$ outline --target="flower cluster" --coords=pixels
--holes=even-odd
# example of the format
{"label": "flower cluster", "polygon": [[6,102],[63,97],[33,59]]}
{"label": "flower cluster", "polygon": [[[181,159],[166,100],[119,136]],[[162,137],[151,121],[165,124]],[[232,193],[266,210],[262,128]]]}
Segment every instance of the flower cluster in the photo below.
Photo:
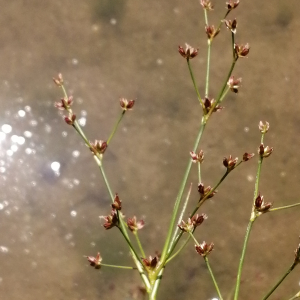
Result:
{"label": "flower cluster", "polygon": [[86,256],[87,259],[92,267],[95,267],[95,269],[100,269],[101,267],[102,256],[101,258],[99,251],[96,257],[90,256]]}
{"label": "flower cluster", "polygon": [[205,198],[206,199],[212,198],[217,192],[218,191],[212,191],[214,190],[210,187],[212,186],[208,186],[205,188],[203,184],[204,183],[200,183],[198,186],[198,191],[200,194],[200,201]]}
{"label": "flower cluster", "polygon": [[198,153],[199,154],[197,154],[192,151],[190,153],[192,160],[193,163],[202,163],[204,159],[204,153],[201,149]]}
{"label": "flower cluster", "polygon": [[204,100],[203,107],[203,111],[205,115],[209,113],[212,108],[213,108],[213,112],[215,112],[219,111],[224,108],[218,104],[216,105],[215,106],[215,101],[214,99],[210,99],[207,97],[205,97]]}
{"label": "flower cluster", "polygon": [[112,228],[116,226],[118,227],[119,225],[119,219],[117,211],[113,209],[110,214],[111,215],[106,216],[102,216],[99,218],[103,218],[105,220],[105,224],[104,222],[103,227],[107,230]]}
{"label": "flower cluster", "polygon": [[255,200],[254,205],[255,210],[261,214],[264,213],[268,212],[271,207],[272,207],[272,203],[265,203],[264,201],[264,197],[259,194]]}
{"label": "flower cluster", "polygon": [[214,248],[214,244],[212,243],[208,244],[204,241],[199,245],[195,245],[195,249],[197,253],[203,257],[205,257],[211,253]]}
{"label": "flower cluster", "polygon": [[131,232],[135,233],[139,230],[143,228],[145,223],[144,220],[137,221],[136,218],[136,216],[132,217],[134,218],[128,218],[127,221],[127,225],[129,229]]}
{"label": "flower cluster", "polygon": [[272,153],[274,149],[275,148],[267,146],[265,147],[263,143],[261,143],[258,149],[258,154],[262,157],[260,158],[265,158],[269,157]]}
{"label": "flower cluster", "polygon": [[95,155],[100,154],[104,154],[104,153],[106,150],[108,146],[106,141],[100,140],[95,140],[95,142],[90,142],[91,147],[90,149]]}
{"label": "flower cluster", "polygon": [[178,51],[182,56],[188,60],[194,58],[198,53],[198,49],[196,49],[187,44],[185,44],[186,46],[185,50],[183,47],[179,46]]}
{"label": "flower cluster", "polygon": [[228,158],[224,157],[223,161],[223,165],[226,167],[228,172],[233,170],[235,167],[238,160],[237,156],[234,160],[230,154]]}
{"label": "flower cluster", "polygon": [[229,86],[230,90],[234,92],[234,93],[238,93],[238,90],[242,81],[242,78],[235,79],[234,76],[231,76],[228,81],[227,84]]}
{"label": "flower cluster", "polygon": [[199,226],[203,223],[206,218],[207,220],[207,215],[205,214],[198,215],[198,214],[190,218],[189,218],[187,222],[184,222],[183,219],[179,225],[178,223],[178,227],[184,232],[192,232]]}
{"label": "flower cluster", "polygon": [[153,271],[156,267],[159,261],[159,260],[158,256],[152,257],[153,256],[149,256],[148,260],[147,258],[143,258],[142,261],[143,265],[145,266],[148,271]]}

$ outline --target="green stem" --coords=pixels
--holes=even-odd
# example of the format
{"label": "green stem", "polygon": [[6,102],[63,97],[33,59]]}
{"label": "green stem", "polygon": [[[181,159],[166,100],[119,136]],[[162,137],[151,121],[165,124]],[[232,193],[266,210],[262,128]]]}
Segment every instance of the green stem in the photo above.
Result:
{"label": "green stem", "polygon": [[145,258],[146,256],[142,246],[139,238],[138,235],[137,231],[135,232],[134,233],[134,234],[136,238],[137,243],[141,253],[142,257]]}
{"label": "green stem", "polygon": [[[162,253],[161,260],[162,264],[162,268],[167,259],[167,257],[168,249],[173,247],[170,244],[172,234],[176,220],[176,218],[184,190],[190,171],[192,163],[192,161],[190,158],[182,181],[176,199],[174,207],[172,214],[171,220],[167,236]],[[199,131],[193,148],[193,152],[196,152],[196,150],[198,146],[205,128],[206,124],[202,118],[201,126]]]}
{"label": "green stem", "polygon": [[124,269],[138,269],[135,267],[125,266],[121,266],[106,264],[101,263],[101,268],[102,266],[107,267],[115,268]]}
{"label": "green stem", "polygon": [[218,286],[217,281],[216,281],[211,268],[209,262],[207,255],[206,257],[205,255],[204,259],[210,274],[216,290],[218,294],[220,300],[223,300],[223,298],[221,294],[220,290]]}
{"label": "green stem", "polygon": [[198,182],[201,183],[201,163],[200,162],[196,163],[198,164]]}
{"label": "green stem", "polygon": [[187,62],[190,74],[194,87],[195,91],[196,91],[197,95],[199,101],[202,106],[204,105],[204,103],[201,97],[195,81],[193,73],[191,68],[190,61],[191,60],[187,59]]}
{"label": "green stem", "polygon": [[208,39],[207,62],[206,78],[205,91],[205,97],[208,97],[209,87],[209,81],[210,69],[210,65],[211,49],[211,45],[212,41],[209,39]]}
{"label": "green stem", "polygon": [[217,98],[217,99],[207,115],[206,116],[207,120],[208,119],[214,110],[215,107],[220,103],[220,99],[221,99],[223,95],[227,85],[227,83],[232,73],[236,63],[237,59],[235,56],[234,48],[235,38],[234,34],[232,32],[232,39],[231,46],[233,50],[233,58],[231,66],[226,78],[226,79],[223,85]]}
{"label": "green stem", "polygon": [[[202,257],[204,258],[206,264],[209,271],[211,277],[215,286],[217,292],[220,300],[223,300],[222,295],[221,296],[220,290],[218,286],[217,281],[216,281],[211,268],[207,256]],[[192,232],[189,232],[190,237],[192,237],[195,242],[196,245],[199,246],[200,246],[198,242],[194,236]]]}
{"label": "green stem", "polygon": [[288,300],[294,300],[300,298],[300,290],[298,293]]}
{"label": "green stem", "polygon": [[295,261],[288,269],[285,273],[279,280],[275,285],[275,286],[271,288],[271,289],[264,298],[261,299],[264,300],[265,300],[269,298],[269,297],[277,288],[290,273],[295,267],[297,264]]}
{"label": "green stem", "polygon": [[[234,298],[234,300],[238,300],[239,289],[240,287],[242,270],[244,262],[245,256],[246,251],[249,238],[252,227],[253,224],[257,217],[256,213],[255,212],[255,201],[257,197],[261,171],[262,166],[263,158],[261,155],[258,162],[258,166],[255,185],[254,192],[253,201],[250,218],[247,228],[244,241],[242,252],[238,269]],[[262,144],[263,140],[264,134],[262,134],[261,141]]]}
{"label": "green stem", "polygon": [[251,230],[254,221],[250,220],[248,224],[243,247],[241,256],[238,270],[236,286],[235,289],[234,300],[237,300],[238,298],[239,291],[241,279],[241,275],[244,261],[246,251],[249,238]]}
{"label": "green stem", "polygon": [[170,257],[168,259],[166,262],[166,264],[168,263],[174,258],[182,251],[189,241],[190,240],[190,236],[188,236],[188,237],[185,241],[175,253]]}
{"label": "green stem", "polygon": [[[182,209],[179,217],[178,220],[177,224],[181,223],[181,222],[183,218],[184,213],[185,213],[190,196],[192,188],[192,184],[191,182],[190,186],[187,196]],[[176,238],[177,234],[179,230],[179,228],[177,225],[171,241],[170,244],[173,244]]]}
{"label": "green stem", "polygon": [[126,110],[123,110],[119,118],[114,126],[113,130],[109,137],[107,141],[107,145],[109,144],[117,129],[122,119],[125,114]]}
{"label": "green stem", "polygon": [[270,212],[275,211],[286,209],[298,206],[300,205],[300,203],[295,203],[297,204],[293,204],[285,206],[275,208],[269,209]]}

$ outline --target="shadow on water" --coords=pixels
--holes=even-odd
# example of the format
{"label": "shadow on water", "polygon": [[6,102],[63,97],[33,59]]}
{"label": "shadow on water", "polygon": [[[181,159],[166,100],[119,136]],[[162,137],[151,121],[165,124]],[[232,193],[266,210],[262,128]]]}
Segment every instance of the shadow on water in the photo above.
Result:
{"label": "shadow on water", "polygon": [[[90,140],[107,138],[120,112],[118,97],[137,98],[135,109],[127,114],[106,153],[105,167],[114,192],[119,192],[126,215],[145,219],[146,225],[141,234],[142,243],[147,245],[147,256],[161,249],[173,203],[183,174],[201,117],[186,65],[177,52],[178,45],[187,42],[199,48],[199,55],[192,61],[200,91],[204,89],[204,73],[206,62],[206,38],[203,29],[203,19],[198,1],[187,5],[181,1],[143,1],[105,0],[29,1],[1,1],[0,58],[0,229],[0,293],[3,300],[58,299],[131,299],[140,280],[137,274],[103,268],[97,271],[89,267],[84,255],[95,255],[99,250],[107,263],[132,265],[125,243],[117,230],[104,231],[98,216],[109,214],[110,201],[99,172],[88,150],[70,126],[66,125],[53,105],[62,95],[50,80],[59,72],[63,73],[68,91],[74,95],[74,110]],[[245,151],[256,152],[260,137],[257,128],[259,120],[268,120],[272,126],[265,141],[276,150],[264,163],[260,190],[267,200],[278,206],[298,202],[300,173],[298,155],[299,141],[298,65],[299,31],[298,0],[284,2],[278,0],[268,3],[243,2],[232,16],[238,19],[238,43],[250,42],[251,48],[249,58],[239,61],[234,75],[243,77],[243,86],[238,95],[229,95],[224,104],[225,109],[214,116],[203,137],[202,147],[204,151],[203,178],[205,184],[213,185],[223,174],[222,159],[230,154],[240,157]],[[251,205],[256,168],[256,160],[234,171],[219,189],[219,193],[202,210],[210,217],[197,232],[197,239],[216,243],[210,262],[225,294],[230,294],[235,278],[239,255]],[[253,287],[261,299],[263,294],[290,264],[299,236],[299,209],[264,216],[255,224],[249,246],[241,291],[244,300],[253,300]],[[191,244],[166,270],[158,299],[212,299],[216,295],[204,265]],[[229,34],[224,27],[213,45],[210,95],[215,98],[228,69],[231,55]],[[278,299],[287,299],[297,292],[299,276],[292,274],[278,292]],[[209,15],[211,22],[216,24],[219,16],[224,16],[224,4],[216,3],[214,12]],[[196,186],[197,176],[195,169],[189,180]],[[199,197],[194,189],[191,202]]]}

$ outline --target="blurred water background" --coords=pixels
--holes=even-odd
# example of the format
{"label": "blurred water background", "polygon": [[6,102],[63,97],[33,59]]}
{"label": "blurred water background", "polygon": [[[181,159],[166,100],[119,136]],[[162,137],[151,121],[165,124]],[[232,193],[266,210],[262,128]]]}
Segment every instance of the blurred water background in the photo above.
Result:
{"label": "blurred water background", "polygon": [[[90,140],[107,138],[120,112],[119,97],[137,99],[134,110],[126,115],[105,156],[105,167],[114,192],[119,192],[126,215],[145,219],[146,226],[139,234],[149,256],[161,250],[174,202],[200,122],[201,114],[184,59],[177,52],[177,47],[187,42],[199,49],[199,54],[192,62],[199,88],[203,92],[206,63],[206,39],[203,13],[198,1],[77,0],[53,1],[25,0],[1,1],[0,60],[0,182],[1,186],[0,207],[0,295],[3,300],[58,299],[73,300],[139,299],[135,291],[140,282],[135,272],[103,268],[97,271],[90,267],[83,255],[95,255],[99,250],[106,263],[132,265],[127,246],[116,229],[105,231],[98,217],[110,212],[110,200],[99,171],[90,153],[70,126],[66,125],[53,105],[62,95],[51,79],[62,71],[69,93],[74,96],[74,110]],[[223,174],[222,158],[230,154],[241,157],[244,152],[256,152],[260,139],[258,124],[259,120],[270,121],[271,128],[264,142],[275,148],[274,154],[264,162],[259,190],[267,200],[278,206],[299,202],[300,163],[298,155],[300,143],[299,89],[299,4],[297,0],[243,1],[229,18],[238,17],[237,43],[251,43],[249,58],[239,60],[233,75],[243,78],[243,85],[238,95],[230,94],[224,103],[225,109],[212,117],[203,138],[201,147],[205,153],[202,175],[205,184],[214,185]],[[211,264],[223,292],[229,299],[234,283],[244,235],[251,208],[257,163],[257,157],[233,172],[219,189],[219,193],[201,209],[210,217],[196,232],[197,239],[215,243],[215,249],[210,258]],[[246,258],[240,296],[245,300],[260,299],[291,264],[300,232],[299,208],[298,208],[265,215],[255,223]],[[192,244],[166,269],[158,299],[173,300],[190,298],[213,299],[216,294],[203,261],[195,252]],[[230,33],[224,27],[213,45],[210,96],[216,97],[231,64]],[[271,299],[288,299],[299,290],[300,275],[297,268]],[[215,1],[215,9],[209,16],[210,23],[216,25],[225,13],[225,1]],[[189,181],[195,182],[189,212],[197,199],[197,171],[194,167]]]}

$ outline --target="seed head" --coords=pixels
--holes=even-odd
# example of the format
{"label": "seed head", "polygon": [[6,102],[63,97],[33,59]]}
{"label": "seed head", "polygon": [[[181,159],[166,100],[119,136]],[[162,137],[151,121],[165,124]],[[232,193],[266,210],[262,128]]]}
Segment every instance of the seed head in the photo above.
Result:
{"label": "seed head", "polygon": [[186,49],[183,49],[183,47],[179,46],[178,51],[182,56],[188,60],[194,58],[198,53],[198,49],[196,49],[187,44],[184,45],[186,45]]}
{"label": "seed head", "polygon": [[236,57],[236,59],[240,57],[246,57],[248,54],[250,50],[250,47],[248,43],[244,45],[242,45],[234,44],[234,49]]}
{"label": "seed head", "polygon": [[242,78],[235,79],[234,76],[231,76],[228,81],[227,84],[231,90],[232,91],[235,93],[238,93],[238,90],[240,86],[242,79]]}
{"label": "seed head", "polygon": [[260,214],[268,212],[271,207],[272,207],[272,203],[265,203],[264,198],[263,196],[259,194],[255,200],[254,207],[256,211]]}
{"label": "seed head", "polygon": [[200,4],[204,9],[209,10],[213,10],[213,6],[210,0],[200,0]]}
{"label": "seed head", "polygon": [[204,159],[204,153],[201,149],[198,153],[199,154],[197,154],[192,151],[190,153],[192,160],[193,163],[198,163],[196,162],[202,163]]}
{"label": "seed head", "polygon": [[226,167],[228,172],[232,171],[234,168],[238,160],[238,158],[237,156],[234,160],[230,154],[228,158],[224,157],[223,161],[223,165]]}
{"label": "seed head", "polygon": [[259,130],[262,131],[260,132],[264,134],[268,132],[270,126],[268,122],[266,121],[264,124],[261,120],[259,123]]}
{"label": "seed head", "polygon": [[236,19],[232,20],[229,20],[225,19],[224,22],[226,26],[229,30],[231,30],[232,33],[236,34],[237,22],[237,20]]}
{"label": "seed head", "polygon": [[124,98],[120,98],[120,105],[124,111],[131,110],[135,103],[135,100],[128,100]]}
{"label": "seed head", "polygon": [[95,269],[99,269],[101,268],[101,264],[102,258],[100,255],[99,251],[96,257],[90,256],[86,256],[86,257],[89,262],[91,266],[95,267]]}
{"label": "seed head", "polygon": [[76,115],[72,113],[69,113],[69,116],[64,116],[64,118],[65,122],[69,125],[73,125],[76,119]]}
{"label": "seed head", "polygon": [[258,149],[258,153],[262,158],[266,158],[270,156],[272,153],[274,149],[273,147],[269,147],[269,146],[264,147],[264,146],[263,142],[262,145],[261,143]]}
{"label": "seed head", "polygon": [[132,217],[134,218],[129,218],[127,219],[127,223],[129,230],[133,232],[134,233],[135,233],[139,230],[143,228],[145,223],[144,222],[143,220],[138,221],[136,220],[136,216]]}
{"label": "seed head", "polygon": [[208,244],[204,241],[199,245],[195,245],[195,249],[197,253],[203,257],[205,257],[209,254],[210,254],[214,247],[214,244],[212,243]]}

